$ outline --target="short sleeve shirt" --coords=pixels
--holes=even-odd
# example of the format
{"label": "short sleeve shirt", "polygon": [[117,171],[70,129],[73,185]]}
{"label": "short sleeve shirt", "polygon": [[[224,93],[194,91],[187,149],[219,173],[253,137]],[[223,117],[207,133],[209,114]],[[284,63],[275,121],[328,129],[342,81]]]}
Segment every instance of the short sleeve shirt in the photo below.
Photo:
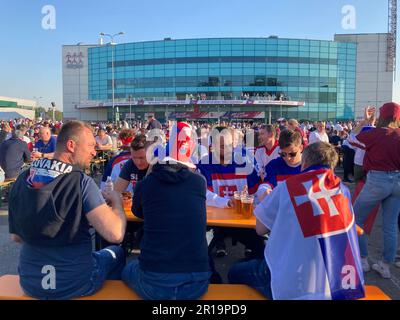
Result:
{"label": "short sleeve shirt", "polygon": [[396,129],[382,128],[375,128],[361,133],[356,136],[357,140],[363,143],[366,147],[366,152],[363,164],[365,171],[373,170],[380,171],[395,171],[400,170],[400,128]]}

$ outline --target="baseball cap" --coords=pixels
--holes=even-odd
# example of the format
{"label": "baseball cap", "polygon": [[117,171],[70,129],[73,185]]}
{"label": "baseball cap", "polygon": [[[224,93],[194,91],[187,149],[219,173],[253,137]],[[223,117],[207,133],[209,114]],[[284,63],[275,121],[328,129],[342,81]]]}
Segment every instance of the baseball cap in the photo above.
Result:
{"label": "baseball cap", "polygon": [[392,102],[391,102],[384,104],[380,109],[380,118],[385,119],[387,119],[400,120],[400,105],[396,103]]}

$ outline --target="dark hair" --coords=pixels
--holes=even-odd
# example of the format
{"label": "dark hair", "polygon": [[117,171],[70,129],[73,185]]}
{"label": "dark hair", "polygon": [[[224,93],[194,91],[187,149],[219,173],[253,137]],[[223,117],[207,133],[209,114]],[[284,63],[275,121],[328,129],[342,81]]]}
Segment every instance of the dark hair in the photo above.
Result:
{"label": "dark hair", "polygon": [[60,129],[56,127],[53,127],[51,130],[51,131],[53,135],[57,135],[57,137],[60,131]]}
{"label": "dark hair", "polygon": [[24,124],[19,124],[18,126],[17,124],[16,130],[22,131],[27,130],[28,130],[28,127]]}
{"label": "dark hair", "polygon": [[292,145],[302,145],[302,139],[301,134],[297,131],[295,131],[287,129],[288,130],[285,130],[281,131],[279,139],[279,147],[282,149],[286,148]]}
{"label": "dark hair", "polygon": [[63,149],[68,141],[71,140],[77,141],[80,133],[84,128],[91,130],[93,133],[93,128],[91,127],[92,126],[81,121],[73,120],[74,121],[70,121],[63,125],[61,129],[57,138],[56,150],[58,151]]}
{"label": "dark hair", "polygon": [[229,128],[225,126],[217,126],[213,128],[219,132],[223,132],[222,131]]}
{"label": "dark hair", "polygon": [[269,124],[267,125],[262,125],[260,129],[263,130],[267,131],[269,133],[273,133],[276,138],[278,135],[277,129],[276,126],[274,126]]}
{"label": "dark hair", "polygon": [[133,151],[137,151],[142,149],[146,149],[153,143],[149,141],[147,141],[146,135],[139,135],[134,138],[135,139],[131,142],[131,146],[130,146]]}

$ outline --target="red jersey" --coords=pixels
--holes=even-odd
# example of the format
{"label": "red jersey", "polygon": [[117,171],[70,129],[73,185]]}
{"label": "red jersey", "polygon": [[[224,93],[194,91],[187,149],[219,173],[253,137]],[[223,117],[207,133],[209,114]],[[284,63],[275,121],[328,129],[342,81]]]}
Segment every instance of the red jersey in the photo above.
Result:
{"label": "red jersey", "polygon": [[400,170],[400,128],[396,129],[382,128],[375,128],[359,134],[355,137],[366,146],[366,153],[364,159],[363,166],[365,171],[373,170],[380,171],[395,171]]}

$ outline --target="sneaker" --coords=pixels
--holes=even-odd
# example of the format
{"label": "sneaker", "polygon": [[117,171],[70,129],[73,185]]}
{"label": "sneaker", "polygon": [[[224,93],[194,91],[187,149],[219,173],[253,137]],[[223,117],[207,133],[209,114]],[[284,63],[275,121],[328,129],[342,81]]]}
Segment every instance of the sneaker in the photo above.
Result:
{"label": "sneaker", "polygon": [[368,260],[368,258],[361,258],[361,261],[363,272],[369,272],[371,270]]}
{"label": "sneaker", "polygon": [[141,254],[141,250],[138,248],[134,248],[136,249],[131,249],[130,253],[134,255],[140,255]]}
{"label": "sneaker", "polygon": [[226,249],[220,248],[216,250],[216,256],[218,257],[222,257],[227,256],[227,252]]}
{"label": "sneaker", "polygon": [[398,268],[400,268],[400,261],[396,261],[398,262],[395,262],[395,266]]}
{"label": "sneaker", "polygon": [[245,256],[246,258],[250,258],[253,252],[251,249],[246,248],[245,251]]}
{"label": "sneaker", "polygon": [[386,279],[390,279],[391,277],[389,265],[385,263],[382,261],[378,261],[377,263],[372,265],[372,269],[378,272],[382,277]]}

